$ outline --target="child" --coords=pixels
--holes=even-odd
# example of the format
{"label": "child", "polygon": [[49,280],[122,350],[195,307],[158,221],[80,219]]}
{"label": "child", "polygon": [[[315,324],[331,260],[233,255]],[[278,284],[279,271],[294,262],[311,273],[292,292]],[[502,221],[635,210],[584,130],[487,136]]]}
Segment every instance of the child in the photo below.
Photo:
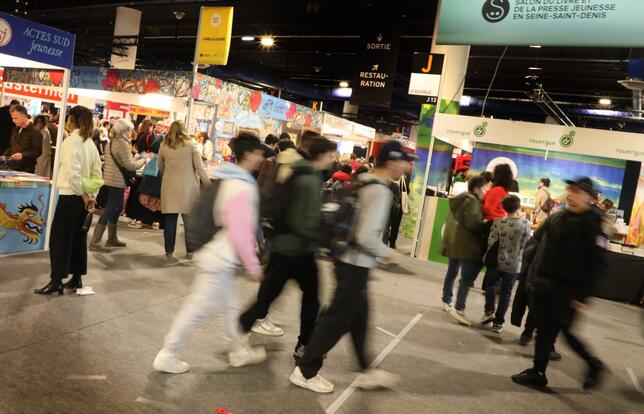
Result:
{"label": "child", "polygon": [[[530,221],[519,216],[520,198],[514,195],[508,195],[502,201],[503,209],[507,212],[507,216],[497,220],[493,223],[488,240],[488,251],[486,255],[491,255],[493,245],[498,242],[498,264],[496,268],[489,268],[486,292],[485,314],[481,321],[482,325],[493,321],[493,332],[501,333],[503,329],[504,319],[510,300],[514,283],[521,269],[523,250],[530,235],[531,228]],[[500,280],[501,285],[499,302],[495,313],[495,303],[496,287]],[[488,256],[486,263],[490,260]]]}

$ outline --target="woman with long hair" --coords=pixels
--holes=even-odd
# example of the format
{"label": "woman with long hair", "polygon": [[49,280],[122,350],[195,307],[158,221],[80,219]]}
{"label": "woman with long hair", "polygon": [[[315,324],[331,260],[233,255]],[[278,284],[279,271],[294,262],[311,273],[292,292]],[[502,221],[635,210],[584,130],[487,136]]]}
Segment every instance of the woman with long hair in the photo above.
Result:
{"label": "woman with long hair", "polygon": [[482,209],[485,220],[492,221],[505,217],[506,213],[502,205],[502,200],[507,196],[511,189],[513,184],[514,178],[512,170],[509,164],[499,164],[494,169],[493,173],[492,188],[484,196]]}
{"label": "woman with long hair", "polygon": [[[158,162],[159,172],[163,174],[161,189],[161,209],[165,219],[164,233],[165,251],[166,255],[169,259],[173,257],[176,239],[178,215],[182,214],[184,220],[198,194],[200,180],[203,185],[208,185],[210,181],[202,161],[201,154],[195,141],[191,139],[182,121],[174,121],[171,126],[161,145],[158,156]],[[192,252],[187,250],[187,259],[192,259]]]}
{"label": "woman with long hair", "polygon": [[[90,110],[82,106],[76,106],[70,110],[66,120],[65,129],[71,134],[62,143],[61,161],[57,182],[59,197],[51,226],[51,235],[49,243],[51,267],[50,281],[44,287],[35,290],[35,293],[47,295],[53,293],[63,294],[63,288],[77,289],[82,287],[81,277],[87,273],[87,236],[82,227],[88,214],[95,206],[95,194],[86,192],[83,187],[82,180],[101,176],[99,153],[91,138],[93,130],[93,117]],[[62,280],[72,274],[72,279],[63,285]]]}
{"label": "woman with long hair", "polygon": [[207,169],[212,160],[214,151],[213,144],[210,138],[206,132],[202,131],[196,134],[197,147],[201,155],[202,162]]}
{"label": "woman with long hair", "polygon": [[145,119],[139,124],[137,131],[136,138],[133,143],[137,153],[142,153],[149,152],[152,145],[154,141],[153,133],[154,125],[151,120]]}

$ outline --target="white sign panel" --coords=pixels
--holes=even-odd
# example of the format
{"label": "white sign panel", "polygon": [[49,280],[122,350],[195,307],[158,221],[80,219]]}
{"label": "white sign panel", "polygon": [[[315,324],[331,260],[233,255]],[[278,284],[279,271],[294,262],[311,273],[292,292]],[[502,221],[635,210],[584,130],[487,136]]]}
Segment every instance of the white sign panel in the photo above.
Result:
{"label": "white sign panel", "polygon": [[438,96],[440,87],[441,75],[418,73],[411,73],[408,95],[428,96],[433,97]]}

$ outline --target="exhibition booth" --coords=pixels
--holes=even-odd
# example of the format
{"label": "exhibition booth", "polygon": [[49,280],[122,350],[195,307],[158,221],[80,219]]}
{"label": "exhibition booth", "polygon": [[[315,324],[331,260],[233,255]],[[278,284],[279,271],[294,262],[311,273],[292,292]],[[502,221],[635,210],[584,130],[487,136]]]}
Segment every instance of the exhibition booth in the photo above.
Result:
{"label": "exhibition booth", "polygon": [[[39,86],[57,86],[55,93],[60,104],[60,112],[57,142],[62,142],[64,121],[68,102],[68,94],[75,42],[75,35],[0,12],[0,20],[2,35],[0,39],[0,67],[4,68],[2,89],[6,91],[8,82],[21,83],[18,74],[22,71],[45,70],[55,75],[28,82]],[[52,180],[25,172],[0,169],[0,254],[37,251],[47,249],[50,233],[50,227],[56,200],[56,183],[60,161],[60,150],[54,156]],[[5,165],[11,165],[11,160],[5,160]]]}
{"label": "exhibition booth", "polygon": [[321,132],[325,137],[338,143],[338,152],[341,154],[355,154],[359,157],[367,157],[370,152],[371,146],[376,136],[376,129],[324,112]]}
{"label": "exhibition booth", "polygon": [[608,277],[599,282],[597,296],[617,300],[632,301],[639,300],[644,283],[644,170],[641,165],[644,160],[644,136],[639,134],[453,115],[437,113],[432,131],[429,166],[424,180],[431,196],[425,195],[418,217],[419,224],[413,250],[414,256],[426,260],[446,263],[447,259],[440,254],[441,235],[449,210],[448,188],[450,171],[456,149],[471,153],[471,174],[479,174],[484,171],[491,171],[496,164],[507,163],[514,170],[523,209],[529,218],[535,204],[535,194],[541,178],[550,178],[550,188],[556,209],[565,207],[565,180],[580,176],[590,176],[601,190],[601,198],[611,199],[617,208],[610,216],[615,222],[618,232],[612,238],[608,251],[609,268]]}

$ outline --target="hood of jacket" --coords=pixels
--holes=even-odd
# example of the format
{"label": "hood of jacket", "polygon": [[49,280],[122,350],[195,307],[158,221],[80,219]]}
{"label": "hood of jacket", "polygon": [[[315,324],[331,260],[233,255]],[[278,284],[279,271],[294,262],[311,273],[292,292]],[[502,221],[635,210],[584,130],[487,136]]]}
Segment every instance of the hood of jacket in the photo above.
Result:
{"label": "hood of jacket", "polygon": [[251,174],[251,173],[243,169],[237,165],[233,163],[224,163],[216,169],[213,173],[214,177],[221,180],[236,179],[244,181],[253,184],[257,183],[255,179]]}
{"label": "hood of jacket", "polygon": [[449,200],[449,207],[451,212],[454,213],[458,211],[465,204],[468,199],[477,201],[480,203],[481,201],[473,194],[469,192],[464,192],[450,199]]}
{"label": "hood of jacket", "polygon": [[332,175],[332,179],[336,181],[349,181],[351,180],[351,176],[349,174],[342,171],[337,171]]}

